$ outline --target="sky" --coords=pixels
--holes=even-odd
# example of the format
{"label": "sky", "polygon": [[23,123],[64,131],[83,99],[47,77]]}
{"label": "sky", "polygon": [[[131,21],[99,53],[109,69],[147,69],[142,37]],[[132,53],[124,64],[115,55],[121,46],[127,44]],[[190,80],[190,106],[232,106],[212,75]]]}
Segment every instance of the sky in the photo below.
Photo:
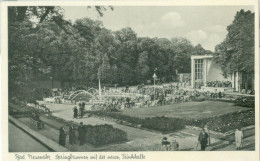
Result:
{"label": "sky", "polygon": [[193,45],[201,44],[204,49],[214,51],[216,45],[220,43],[225,39],[227,32],[226,27],[231,24],[237,11],[241,9],[248,10],[254,12],[254,8],[251,6],[169,6],[171,7],[165,6],[115,6],[113,11],[109,10],[105,11],[103,17],[100,17],[96,11],[92,8],[84,7],[80,6],[80,7],[75,6],[71,7],[65,6],[67,7],[63,7],[65,19],[71,20],[73,23],[76,19],[88,17],[94,20],[98,20],[102,21],[104,27],[113,31],[120,30],[121,28],[130,27],[136,32],[138,37],[154,37],[170,39],[174,37],[184,37],[190,40]]}

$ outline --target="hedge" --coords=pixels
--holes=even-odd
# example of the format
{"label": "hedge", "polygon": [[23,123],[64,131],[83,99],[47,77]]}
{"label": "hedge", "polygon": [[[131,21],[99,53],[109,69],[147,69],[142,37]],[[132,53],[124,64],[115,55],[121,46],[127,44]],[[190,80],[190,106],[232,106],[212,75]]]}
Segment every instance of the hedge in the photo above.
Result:
{"label": "hedge", "polygon": [[121,143],[127,141],[127,134],[126,132],[116,128],[114,128],[112,127],[114,126],[105,124],[106,125],[94,125],[96,126],[89,125],[85,125],[86,138],[86,142],[97,146],[110,144],[115,143]]}

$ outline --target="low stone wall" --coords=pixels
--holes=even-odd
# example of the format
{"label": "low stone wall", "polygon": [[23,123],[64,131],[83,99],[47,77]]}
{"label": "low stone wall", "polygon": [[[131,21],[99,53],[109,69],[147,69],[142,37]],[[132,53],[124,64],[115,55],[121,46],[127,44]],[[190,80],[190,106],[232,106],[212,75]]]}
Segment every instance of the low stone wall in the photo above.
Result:
{"label": "low stone wall", "polygon": [[[235,133],[235,130],[231,130],[227,132],[223,133],[214,131],[213,130],[209,130],[210,133],[216,135],[220,137],[226,137],[232,135],[236,134]],[[255,128],[255,125],[250,125],[252,126],[249,126],[241,128],[242,131],[253,129]],[[186,128],[195,130],[200,131],[201,131],[201,127],[187,126],[186,127]]]}
{"label": "low stone wall", "polygon": [[70,151],[66,148],[62,146],[61,146],[54,141],[42,135],[31,129],[27,126],[14,118],[15,117],[9,116],[9,121],[14,124],[20,128],[35,139],[36,140],[50,149],[56,152],[68,152]]}

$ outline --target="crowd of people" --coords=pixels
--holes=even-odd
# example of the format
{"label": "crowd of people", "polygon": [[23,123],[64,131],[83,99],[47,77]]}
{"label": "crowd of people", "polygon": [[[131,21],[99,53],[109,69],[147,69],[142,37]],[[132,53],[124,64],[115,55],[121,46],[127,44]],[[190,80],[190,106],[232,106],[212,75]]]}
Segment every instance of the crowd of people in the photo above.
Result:
{"label": "crowd of people", "polygon": [[[140,87],[140,86],[133,88],[127,88],[119,90],[114,90],[110,93],[111,95],[109,96],[109,92],[106,92],[106,95],[104,96],[105,100],[103,104],[99,105],[99,106],[103,107],[99,109],[116,109],[121,110],[127,108],[134,108],[154,106],[159,106],[172,104],[191,101],[201,96],[209,98],[221,98],[225,95],[224,94],[223,92],[211,92],[207,91],[203,92],[195,90],[188,90],[180,89],[179,86],[167,85],[169,86],[160,86],[155,88],[153,87]],[[125,96],[127,94],[125,93],[130,93],[134,96],[129,97]],[[116,96],[112,96],[116,94],[119,94]],[[96,106],[95,104],[93,107]]]}
{"label": "crowd of people", "polygon": [[[208,98],[220,98],[224,97],[225,93],[218,91],[213,91],[189,90],[185,88],[185,83],[179,83],[175,84],[159,85],[153,86],[149,86],[139,85],[135,87],[131,87],[127,86],[124,88],[107,88],[103,87],[102,92],[103,94],[102,99],[105,101],[97,103],[91,103],[91,99],[85,100],[81,98],[77,100],[68,100],[73,93],[77,91],[76,89],[58,89],[53,92],[54,103],[62,103],[68,101],[73,104],[77,103],[82,102],[93,105],[91,109],[95,110],[96,109],[114,109],[121,110],[127,108],[134,108],[154,106],[159,106],[191,101],[201,96]],[[74,113],[78,113],[77,115],[81,116],[80,113],[82,112],[80,106],[76,107],[73,109]],[[255,90],[242,90],[242,94],[253,94]],[[211,85],[220,82],[210,82]],[[224,84],[228,84],[228,82],[224,82]]]}

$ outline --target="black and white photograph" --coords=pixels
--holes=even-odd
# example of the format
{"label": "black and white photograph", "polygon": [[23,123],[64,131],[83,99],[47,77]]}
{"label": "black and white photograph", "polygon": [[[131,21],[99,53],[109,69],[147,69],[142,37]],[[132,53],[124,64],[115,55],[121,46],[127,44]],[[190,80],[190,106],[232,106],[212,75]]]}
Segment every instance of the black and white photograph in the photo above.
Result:
{"label": "black and white photograph", "polygon": [[[6,97],[8,116],[6,120],[8,137],[8,153],[28,152],[159,152],[164,150],[165,154],[181,151],[231,151],[235,152],[248,151],[254,152],[257,148],[256,116],[259,116],[258,97],[259,80],[255,73],[259,70],[259,66],[256,62],[256,30],[255,19],[258,19],[254,5],[157,5],[153,6],[141,5],[39,5],[13,5],[7,6],[7,36],[8,72]],[[137,156],[127,156],[136,159],[142,159],[142,155]]]}

